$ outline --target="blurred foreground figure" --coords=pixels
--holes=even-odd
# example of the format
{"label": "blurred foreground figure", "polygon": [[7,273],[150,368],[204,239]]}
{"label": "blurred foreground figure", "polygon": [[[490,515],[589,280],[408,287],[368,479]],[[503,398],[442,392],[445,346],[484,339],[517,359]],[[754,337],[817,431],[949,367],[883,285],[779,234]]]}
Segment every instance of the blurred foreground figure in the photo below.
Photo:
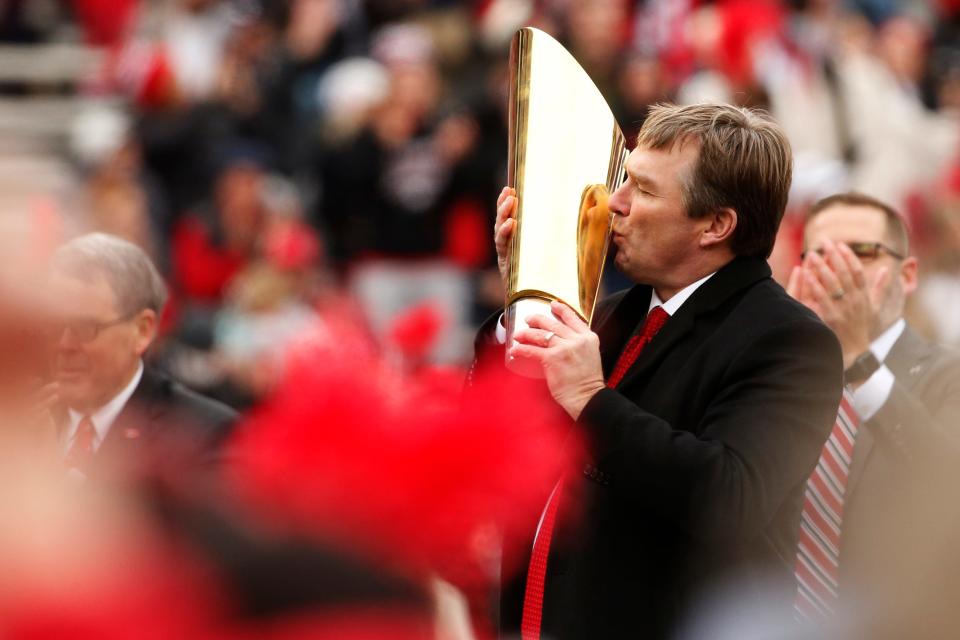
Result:
{"label": "blurred foreground figure", "polygon": [[[437,620],[446,607],[433,589],[437,575],[486,597],[495,578],[500,544],[518,524],[537,514],[541,486],[561,472],[561,450],[568,437],[551,408],[529,402],[524,395],[480,379],[473,386],[478,401],[462,408],[462,370],[421,370],[409,376],[378,356],[355,327],[332,327],[305,337],[291,352],[284,376],[231,439],[231,455],[220,486],[166,482],[127,484],[65,481],[59,455],[39,456],[35,435],[54,431],[41,406],[30,413],[14,384],[27,372],[24,359],[10,360],[11,348],[0,351],[0,534],[0,637],[13,640],[75,639],[296,640],[457,640],[476,637],[462,628],[455,636]],[[6,288],[0,299],[0,338],[6,348],[46,310],[39,308],[14,309]],[[419,344],[431,330],[407,328],[406,339]]]}
{"label": "blurred foreground figure", "polygon": [[[569,307],[554,301],[551,315],[526,318],[532,328],[518,332],[509,353],[541,362],[552,399],[572,418],[586,442],[590,464],[557,482],[541,519],[528,522],[533,545],[522,553],[529,563],[526,582],[507,586],[503,600],[503,627],[520,630],[523,640],[541,638],[673,637],[691,610],[719,582],[744,577],[754,586],[762,579],[785,625],[789,623],[794,589],[792,561],[803,489],[834,418],[842,385],[839,346],[828,328],[773,281],[767,261],[783,214],[791,179],[791,150],[780,128],[758,113],[725,105],[705,104],[687,107],[657,105],[645,121],[626,166],[629,179],[610,197],[617,268],[638,285],[599,302],[591,330]],[[518,198],[507,188],[498,202],[496,244],[504,278]],[[480,331],[477,369],[502,368],[504,354],[493,317]],[[577,528],[551,525],[568,507],[570,492],[583,491],[584,515]]]}
{"label": "blurred foreground figure", "polygon": [[827,197],[813,206],[805,226],[803,263],[794,270],[787,290],[817,313],[837,334],[843,350],[846,384],[852,392],[852,407],[861,423],[830,471],[830,505],[804,519],[803,526],[813,535],[806,543],[822,562],[807,560],[808,566],[821,570],[806,572],[800,589],[811,597],[807,613],[817,618],[840,608],[871,621],[863,637],[946,637],[954,634],[960,619],[953,607],[960,595],[955,540],[960,531],[960,514],[953,492],[960,478],[960,352],[926,342],[907,325],[902,315],[907,297],[917,288],[918,260],[911,255],[906,223],[893,208],[871,197],[853,192]]}
{"label": "blurred foreground figure", "polygon": [[[257,518],[273,524],[273,528],[333,543],[374,561],[387,572],[394,572],[423,587],[431,584],[436,575],[464,591],[479,622],[489,617],[489,599],[499,571],[512,575],[519,567],[517,563],[499,564],[501,543],[513,547],[526,522],[536,517],[548,486],[577,450],[561,414],[540,394],[484,377],[474,378],[465,407],[462,402],[463,372],[457,369],[420,368],[414,373],[365,347],[366,336],[353,330],[327,330],[315,340],[302,342],[289,357],[282,381],[232,439],[228,483]],[[405,327],[405,333],[436,333],[425,324],[418,330]]]}
{"label": "blurred foreground figure", "polygon": [[166,298],[166,287],[148,256],[137,246],[115,237],[97,233],[76,238],[59,249],[53,258],[48,290],[58,308],[52,373],[63,409],[57,435],[68,465],[87,476],[114,466],[129,472],[145,471],[151,467],[202,464],[228,432],[236,416],[230,408],[192,392],[145,366],[142,358],[156,336],[159,317]]}

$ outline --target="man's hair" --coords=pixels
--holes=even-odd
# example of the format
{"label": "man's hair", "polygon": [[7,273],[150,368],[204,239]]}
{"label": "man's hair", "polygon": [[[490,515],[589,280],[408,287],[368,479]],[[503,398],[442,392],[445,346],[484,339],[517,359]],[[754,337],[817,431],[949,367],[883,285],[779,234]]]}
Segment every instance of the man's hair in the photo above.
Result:
{"label": "man's hair", "polygon": [[637,145],[652,149],[669,149],[692,141],[699,146],[699,154],[691,174],[682,178],[684,205],[688,216],[698,218],[726,207],[737,212],[737,226],[733,233],[730,246],[735,256],[768,257],[772,251],[779,225],[785,211],[792,175],[792,155],[790,145],[783,130],[763,112],[722,104],[702,104],[686,106],[659,104],[652,107],[638,134]]}
{"label": "man's hair", "polygon": [[149,256],[138,246],[121,238],[103,233],[90,233],[71,240],[57,250],[53,258],[53,265],[56,270],[87,281],[100,277],[105,279],[115,295],[119,312],[125,315],[134,314],[149,308],[159,315],[167,299],[167,286]]}
{"label": "man's hair", "polygon": [[909,255],[909,234],[906,220],[890,205],[866,194],[851,191],[835,194],[825,197],[813,204],[807,214],[806,223],[822,212],[835,206],[857,206],[874,208],[884,214],[887,239],[890,248],[905,256]]}

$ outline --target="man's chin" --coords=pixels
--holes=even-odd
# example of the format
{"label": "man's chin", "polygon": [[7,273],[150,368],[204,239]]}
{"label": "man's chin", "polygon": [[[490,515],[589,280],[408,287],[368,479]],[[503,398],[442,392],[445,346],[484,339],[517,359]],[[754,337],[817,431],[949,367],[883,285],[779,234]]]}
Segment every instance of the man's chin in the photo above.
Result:
{"label": "man's chin", "polygon": [[57,382],[58,394],[61,400],[69,406],[74,406],[82,402],[84,398],[88,396],[89,391],[81,379],[61,374],[57,376]]}
{"label": "man's chin", "polygon": [[632,277],[630,273],[629,267],[629,263],[618,254],[614,258],[613,262],[613,266],[621,273],[628,277]]}
{"label": "man's chin", "polygon": [[614,252],[612,263],[619,271],[623,271],[623,255],[621,251],[617,248]]}

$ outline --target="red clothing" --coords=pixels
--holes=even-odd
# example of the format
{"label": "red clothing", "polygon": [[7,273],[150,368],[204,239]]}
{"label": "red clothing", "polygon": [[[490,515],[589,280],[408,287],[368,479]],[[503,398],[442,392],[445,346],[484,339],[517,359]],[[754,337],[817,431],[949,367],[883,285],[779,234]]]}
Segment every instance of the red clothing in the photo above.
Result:
{"label": "red clothing", "polygon": [[172,247],[173,259],[173,273],[179,290],[185,298],[200,301],[216,302],[220,300],[226,287],[237,273],[248,263],[248,255],[215,244],[206,225],[196,217],[185,217],[177,226],[174,232]]}
{"label": "red clothing", "polygon": [[136,16],[138,7],[138,0],[73,0],[72,7],[83,30],[86,41],[94,46],[114,46],[119,44],[125,39]]}

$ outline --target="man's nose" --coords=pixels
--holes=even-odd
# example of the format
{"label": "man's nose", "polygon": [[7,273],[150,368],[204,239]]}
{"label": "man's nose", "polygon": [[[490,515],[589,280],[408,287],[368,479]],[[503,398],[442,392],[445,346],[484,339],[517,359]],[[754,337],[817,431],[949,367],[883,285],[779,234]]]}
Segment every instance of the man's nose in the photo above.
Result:
{"label": "man's nose", "polygon": [[76,337],[71,329],[65,327],[59,330],[59,337],[56,342],[58,348],[64,350],[75,350],[79,348],[80,344]]}
{"label": "man's nose", "polygon": [[628,215],[629,211],[629,200],[626,195],[629,185],[626,182],[613,192],[608,201],[608,205],[611,213],[622,216]]}

